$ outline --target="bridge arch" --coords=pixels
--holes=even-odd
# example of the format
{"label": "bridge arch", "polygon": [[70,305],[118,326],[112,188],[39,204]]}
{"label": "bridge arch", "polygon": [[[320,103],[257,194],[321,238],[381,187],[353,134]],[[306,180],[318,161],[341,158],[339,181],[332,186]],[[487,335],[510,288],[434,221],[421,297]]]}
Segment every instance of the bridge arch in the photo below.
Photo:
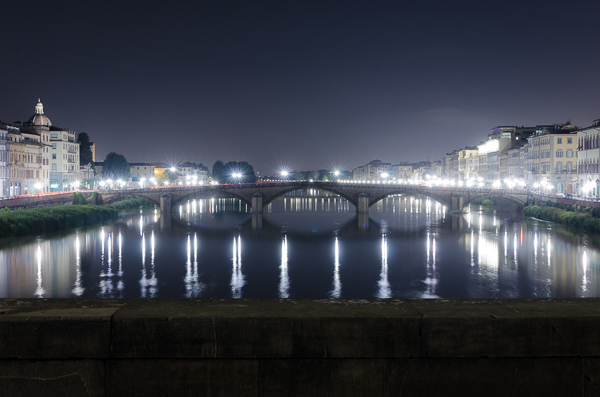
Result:
{"label": "bridge arch", "polygon": [[478,195],[473,195],[466,200],[465,200],[463,204],[465,207],[469,205],[474,201],[483,198],[488,199],[494,202],[495,207],[499,207],[499,209],[522,209],[527,203],[523,201],[510,195],[494,194],[480,194]]}
{"label": "bridge arch", "polygon": [[433,193],[426,191],[416,191],[400,187],[394,191],[376,196],[370,199],[369,206],[370,207],[374,205],[378,202],[392,195],[397,194],[403,194],[416,195],[416,194],[428,197],[439,202],[443,205],[451,209],[451,203],[447,199]]}
{"label": "bridge arch", "polygon": [[183,203],[187,202],[189,200],[199,196],[206,195],[213,195],[216,193],[224,194],[225,195],[232,196],[251,206],[252,203],[246,198],[242,196],[232,192],[229,190],[222,190],[217,187],[209,191],[195,191],[193,192],[178,198],[172,203],[172,207],[175,208]]}
{"label": "bridge arch", "polygon": [[108,205],[117,202],[132,198],[136,198],[145,200],[150,202],[154,204],[160,208],[160,203],[154,199],[143,194],[137,193],[122,193],[124,194],[112,195],[105,199],[102,199],[102,204]]}
{"label": "bridge arch", "polygon": [[299,190],[310,189],[322,190],[327,192],[336,194],[343,198],[347,200],[356,207],[358,203],[355,199],[350,196],[331,187],[327,186],[315,186],[299,185],[282,190],[267,198],[263,203],[263,207],[271,203],[276,199],[288,193]]}

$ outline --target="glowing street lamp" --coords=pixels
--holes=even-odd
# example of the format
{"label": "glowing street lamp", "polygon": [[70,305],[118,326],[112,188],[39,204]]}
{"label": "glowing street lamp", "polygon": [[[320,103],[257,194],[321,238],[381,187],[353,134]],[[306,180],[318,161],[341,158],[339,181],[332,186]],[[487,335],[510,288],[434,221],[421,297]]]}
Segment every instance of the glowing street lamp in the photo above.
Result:
{"label": "glowing street lamp", "polygon": [[282,177],[282,178],[287,179],[289,175],[289,172],[286,170],[282,170],[280,173]]}
{"label": "glowing street lamp", "polygon": [[235,183],[239,183],[242,178],[242,174],[239,172],[233,172],[232,174],[232,178],[234,182]]}
{"label": "glowing street lamp", "polygon": [[143,188],[146,180],[145,176],[144,178],[143,176],[140,180],[140,187]]}
{"label": "glowing street lamp", "polygon": [[75,181],[74,183],[73,181],[73,186],[75,190],[79,190],[78,189],[80,185],[80,182],[79,181]]}

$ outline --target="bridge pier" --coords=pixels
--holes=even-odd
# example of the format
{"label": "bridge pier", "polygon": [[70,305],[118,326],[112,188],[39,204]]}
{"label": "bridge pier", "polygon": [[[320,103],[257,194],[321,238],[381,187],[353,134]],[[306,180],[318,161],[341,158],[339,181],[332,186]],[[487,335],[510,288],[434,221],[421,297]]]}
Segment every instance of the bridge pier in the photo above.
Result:
{"label": "bridge pier", "polygon": [[454,212],[462,212],[464,205],[464,198],[461,196],[453,196],[452,199],[452,206],[451,211]]}
{"label": "bridge pier", "polygon": [[366,193],[360,193],[357,196],[358,198],[357,214],[368,214],[369,212],[369,195]]}
{"label": "bridge pier", "polygon": [[168,193],[164,193],[160,195],[160,203],[161,217],[170,217],[172,213],[172,195]]}
{"label": "bridge pier", "polygon": [[261,193],[255,192],[257,193],[252,194],[251,205],[252,209],[252,213],[258,214],[258,213],[262,214],[263,212],[263,199],[264,195]]}

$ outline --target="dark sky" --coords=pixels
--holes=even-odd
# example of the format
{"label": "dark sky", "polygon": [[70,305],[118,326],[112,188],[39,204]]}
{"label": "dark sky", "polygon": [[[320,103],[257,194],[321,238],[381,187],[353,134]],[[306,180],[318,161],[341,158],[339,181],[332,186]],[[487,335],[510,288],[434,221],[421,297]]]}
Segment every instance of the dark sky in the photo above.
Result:
{"label": "dark sky", "polygon": [[181,161],[202,162],[211,167],[215,160],[246,160],[265,176],[285,167],[299,170],[340,167],[351,169],[374,159],[395,163],[437,158],[456,148],[479,143],[495,125],[530,125],[566,122],[588,127],[600,114],[600,1],[487,1],[399,2],[254,1],[232,2],[221,1],[167,2],[6,2],[2,4],[0,119],[6,121],[26,120],[32,115],[38,96],[54,125],[88,133],[97,146],[97,161],[111,151],[124,154],[130,162]]}

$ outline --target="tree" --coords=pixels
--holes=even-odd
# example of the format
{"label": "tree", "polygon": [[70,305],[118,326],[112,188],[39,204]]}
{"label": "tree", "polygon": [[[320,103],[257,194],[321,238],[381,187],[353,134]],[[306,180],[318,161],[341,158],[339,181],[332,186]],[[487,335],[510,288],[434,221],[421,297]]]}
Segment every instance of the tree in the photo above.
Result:
{"label": "tree", "polygon": [[225,164],[219,160],[213,166],[212,176],[213,180],[222,183],[229,183],[238,182],[238,180],[232,177],[232,173],[240,173],[242,176],[239,182],[249,183],[250,182],[256,182],[256,176],[252,165],[245,161],[235,162],[237,161],[231,161]]}
{"label": "tree", "polygon": [[212,168],[212,180],[220,183],[224,183],[225,181],[225,167],[223,162],[219,160],[215,162]]}
{"label": "tree", "polygon": [[129,164],[123,155],[114,152],[110,152],[106,157],[103,167],[102,171],[102,175],[104,179],[119,179],[126,180],[130,179],[131,175],[131,168]]}
{"label": "tree", "polygon": [[78,138],[77,140],[80,144],[80,166],[84,166],[88,164],[93,163],[93,158],[92,153],[91,146],[88,134],[84,132],[78,134]]}

